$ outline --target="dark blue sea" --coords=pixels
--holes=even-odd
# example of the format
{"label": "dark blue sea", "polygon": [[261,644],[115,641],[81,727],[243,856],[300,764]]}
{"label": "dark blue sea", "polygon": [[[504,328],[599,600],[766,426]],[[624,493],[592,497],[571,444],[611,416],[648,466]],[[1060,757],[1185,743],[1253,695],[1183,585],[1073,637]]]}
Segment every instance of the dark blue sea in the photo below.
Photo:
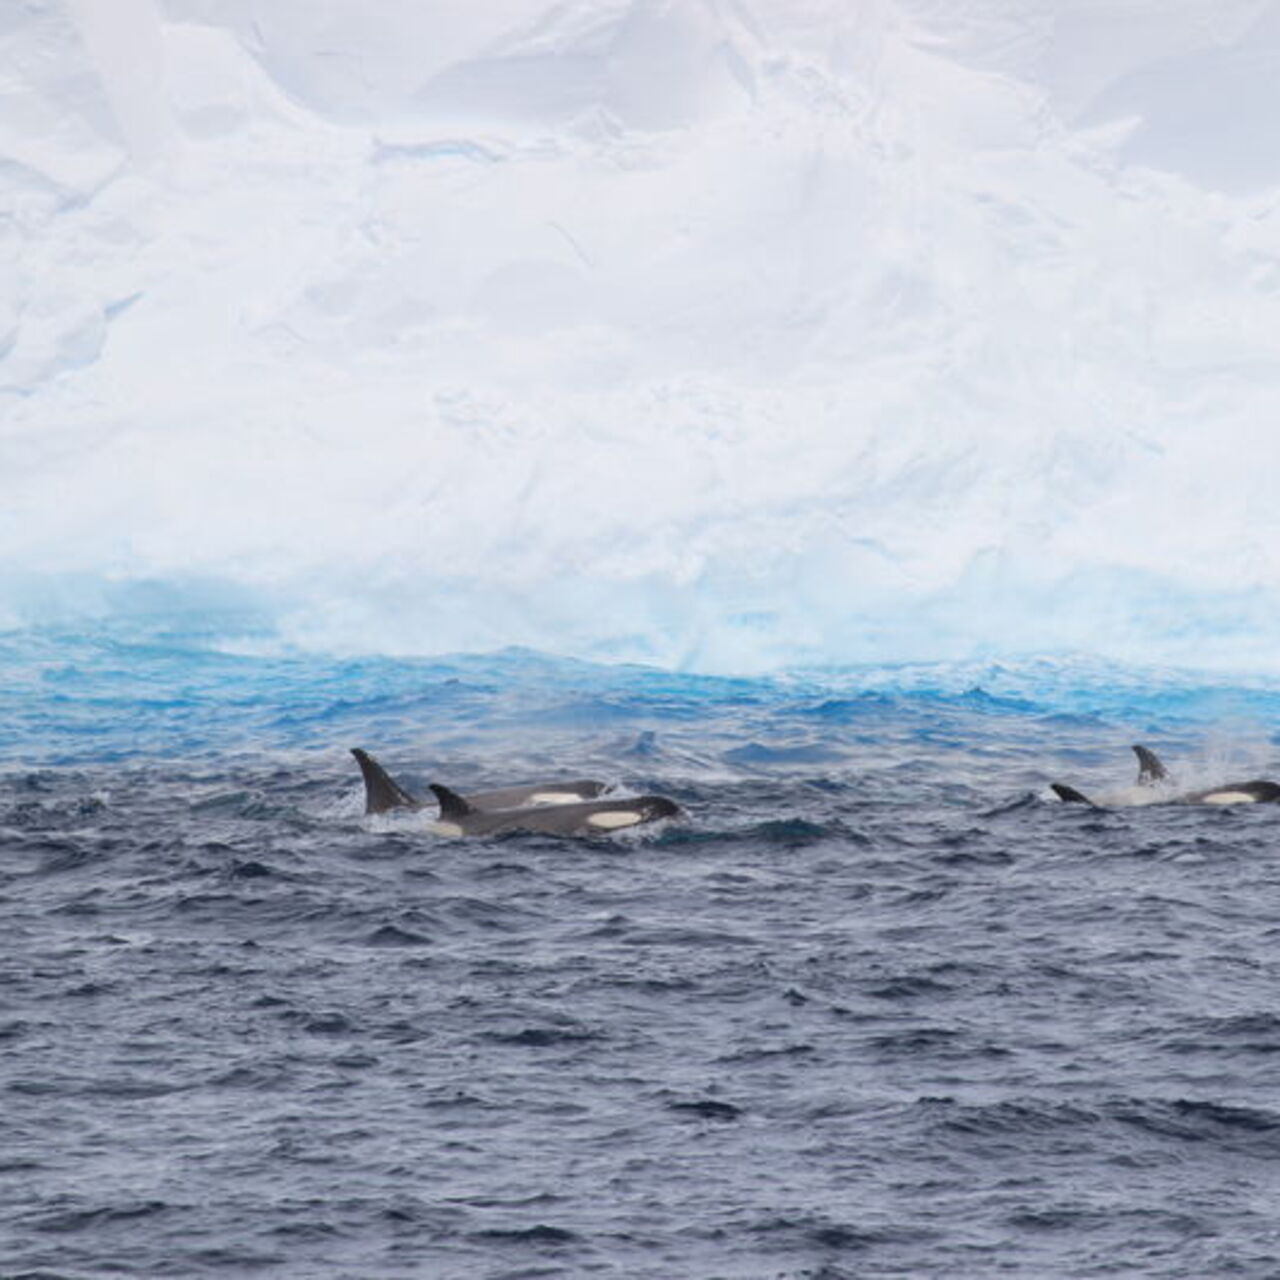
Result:
{"label": "dark blue sea", "polygon": [[[1133,781],[1135,740],[1196,780],[1280,776],[1280,685],[1124,669],[1068,656],[1016,663],[805,671],[766,679],[718,679],[570,662],[522,652],[428,661],[220,653],[194,635],[93,632],[0,635],[0,1274],[8,1280],[85,1280],[109,1277],[498,1280],[597,1276],[649,1280],[847,1280],[875,1277],[1277,1277],[1280,1267],[1280,807],[1089,809],[1056,801],[1051,780],[1098,792]],[[350,746],[370,749],[412,790],[438,780],[464,790],[556,775],[585,776],[678,799],[686,816],[661,828],[588,840],[517,835],[461,841],[431,835],[424,814],[366,818]]]}

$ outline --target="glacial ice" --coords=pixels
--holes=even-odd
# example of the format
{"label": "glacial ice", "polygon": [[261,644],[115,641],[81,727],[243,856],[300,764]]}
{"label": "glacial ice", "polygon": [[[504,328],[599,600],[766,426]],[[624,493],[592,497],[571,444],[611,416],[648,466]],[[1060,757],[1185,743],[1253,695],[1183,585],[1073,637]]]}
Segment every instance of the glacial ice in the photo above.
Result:
{"label": "glacial ice", "polygon": [[0,201],[0,626],[153,613],[196,615],[309,649],[426,654],[524,645],[570,655],[742,673],[809,663],[951,659],[1075,650],[1123,660],[1276,669],[1280,538],[1280,166],[1273,140],[1280,99],[1280,5],[1269,0],[1134,0],[1100,7],[1049,0],[679,0],[383,0],[57,0],[0,9]]}

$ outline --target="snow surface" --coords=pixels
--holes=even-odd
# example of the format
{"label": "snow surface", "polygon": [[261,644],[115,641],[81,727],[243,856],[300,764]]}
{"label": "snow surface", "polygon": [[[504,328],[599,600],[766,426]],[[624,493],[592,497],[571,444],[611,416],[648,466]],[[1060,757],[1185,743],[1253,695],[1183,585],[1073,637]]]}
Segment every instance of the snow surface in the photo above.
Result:
{"label": "snow surface", "polygon": [[1077,649],[1129,660],[1279,668],[1280,447],[1280,3],[1235,0],[379,0],[12,0],[0,18],[0,626],[133,614],[198,615],[316,649],[428,653],[512,645],[711,671]]}

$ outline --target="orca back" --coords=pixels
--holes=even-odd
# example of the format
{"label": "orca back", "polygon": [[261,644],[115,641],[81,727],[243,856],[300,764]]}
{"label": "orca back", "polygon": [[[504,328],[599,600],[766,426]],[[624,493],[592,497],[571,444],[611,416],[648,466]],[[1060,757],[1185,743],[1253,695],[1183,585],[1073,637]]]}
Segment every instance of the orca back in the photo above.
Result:
{"label": "orca back", "polygon": [[447,789],[433,784],[432,789],[440,799],[442,824],[451,829],[440,833],[454,835],[487,835],[519,832],[569,836],[602,835],[676,816],[681,811],[675,802],[665,797],[652,795],[613,798],[561,804],[534,805],[504,810],[480,810],[467,805],[465,800]]}
{"label": "orca back", "polygon": [[1247,803],[1280,803],[1280,784],[1266,780],[1251,780],[1246,782],[1227,784],[1196,793],[1185,797],[1185,803],[1223,805]]}
{"label": "orca back", "polygon": [[465,798],[475,808],[486,810],[501,810],[579,802],[598,798],[606,789],[605,784],[596,780],[577,779],[565,781],[555,780],[537,782],[487,791],[468,793]]}

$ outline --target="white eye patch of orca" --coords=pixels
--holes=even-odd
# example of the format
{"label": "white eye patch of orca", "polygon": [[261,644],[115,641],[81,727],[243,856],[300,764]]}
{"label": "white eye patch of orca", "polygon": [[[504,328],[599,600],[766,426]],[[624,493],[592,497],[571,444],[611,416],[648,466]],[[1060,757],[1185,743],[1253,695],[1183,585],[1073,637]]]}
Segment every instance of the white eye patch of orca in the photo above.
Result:
{"label": "white eye patch of orca", "polygon": [[1199,803],[1216,805],[1247,804],[1257,803],[1258,799],[1255,795],[1241,791],[1224,790],[1224,791],[1206,793],[1199,798]]}
{"label": "white eye patch of orca", "polygon": [[449,837],[461,837],[464,833],[463,828],[456,823],[441,821],[437,821],[430,825],[429,830],[434,834]]}
{"label": "white eye patch of orca", "polygon": [[641,812],[634,810],[616,810],[592,814],[586,820],[587,825],[594,828],[605,830],[614,830],[637,824],[644,820],[644,816]]}

